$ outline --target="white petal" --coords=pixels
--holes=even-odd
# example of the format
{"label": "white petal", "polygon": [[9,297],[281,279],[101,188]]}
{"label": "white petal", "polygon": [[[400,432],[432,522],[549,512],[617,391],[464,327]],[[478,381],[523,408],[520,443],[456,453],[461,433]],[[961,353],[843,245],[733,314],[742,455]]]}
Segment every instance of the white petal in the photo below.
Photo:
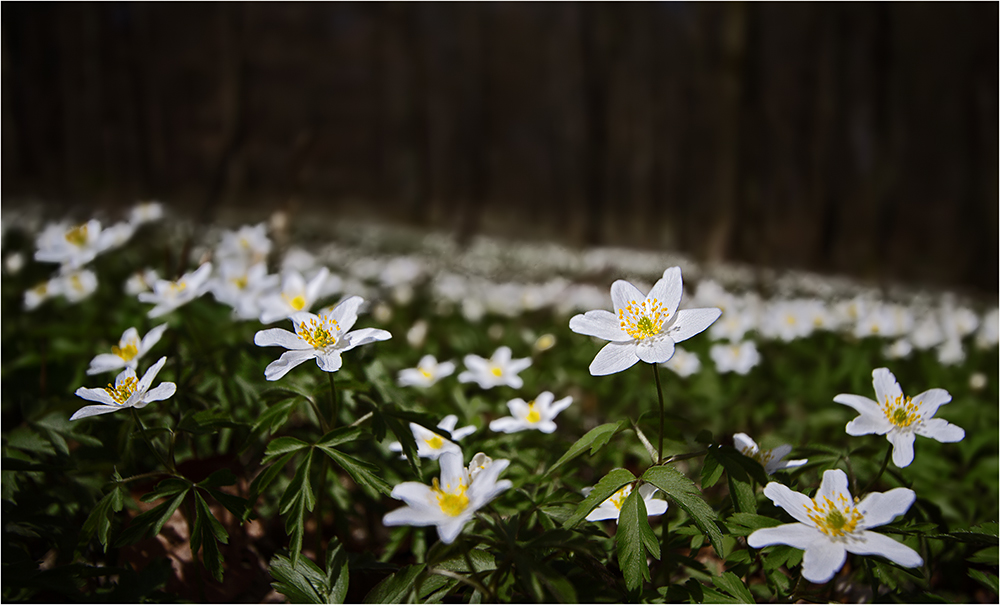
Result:
{"label": "white petal", "polygon": [[456,367],[454,362],[450,361],[445,361],[438,364],[436,374],[439,379],[449,376],[455,371]]}
{"label": "white petal", "polygon": [[849,502],[853,501],[849,491],[848,478],[845,472],[839,469],[825,470],[822,477],[821,485],[816,495],[816,499],[825,497],[835,502],[839,499]]}
{"label": "white petal", "polygon": [[951,395],[945,389],[935,388],[921,393],[913,398],[913,403],[917,405],[919,412],[925,418],[933,417],[941,406],[946,404],[952,400]]}
{"label": "white petal", "polygon": [[668,508],[668,504],[665,500],[659,499],[650,499],[645,502],[647,512],[647,516],[658,516],[664,514]]}
{"label": "white petal", "polygon": [[613,313],[605,310],[593,310],[570,318],[569,328],[576,333],[612,341],[624,341],[630,338],[621,328],[619,321]]}
{"label": "white petal", "polygon": [[758,549],[768,546],[781,544],[804,550],[817,542],[824,541],[823,535],[817,528],[800,523],[791,523],[768,528],[758,529],[748,536],[747,541],[749,546]]}
{"label": "white petal", "polygon": [[437,529],[439,537],[444,544],[451,544],[461,532],[465,525],[469,519],[468,515],[463,514],[459,516],[439,524]]}
{"label": "white petal", "polygon": [[769,482],[764,489],[764,493],[775,505],[784,510],[794,518],[804,524],[812,526],[813,522],[809,518],[806,509],[812,506],[812,500],[803,494],[792,490],[785,485],[775,482]]}
{"label": "white petal", "polygon": [[850,421],[845,427],[846,433],[852,436],[857,436],[869,434],[883,435],[890,431],[893,427],[892,423],[882,414],[878,416],[863,414]]}
{"label": "white petal", "polygon": [[920,435],[931,438],[944,443],[949,443],[961,441],[965,436],[965,430],[940,418],[932,418],[923,422],[916,428],[915,432]]}
{"label": "white petal", "polygon": [[646,297],[632,284],[624,280],[616,280],[611,287],[611,294],[614,311],[616,317],[619,310],[624,308],[631,303],[641,303]]}
{"label": "white petal", "polygon": [[126,366],[126,362],[119,356],[112,354],[97,354],[91,361],[90,366],[86,374],[93,375],[109,371],[117,370]]}
{"label": "white petal", "polygon": [[856,538],[846,543],[847,550],[855,554],[864,555],[880,555],[904,567],[911,568],[921,566],[923,561],[919,554],[911,548],[885,535],[868,531],[854,533]]}
{"label": "white petal", "polygon": [[522,419],[526,417],[530,411],[528,404],[522,398],[515,398],[508,401],[507,405],[509,410],[514,418],[520,418]]}
{"label": "white petal", "polygon": [[265,379],[271,381],[277,380],[284,376],[288,371],[315,356],[315,350],[309,350],[307,351],[287,351],[277,360],[269,364],[265,369]]}
{"label": "white petal", "polygon": [[892,522],[894,518],[907,512],[915,500],[915,491],[900,487],[883,493],[875,492],[869,494],[857,504],[857,509],[864,517],[857,527],[864,529],[880,526]]}
{"label": "white petal", "polygon": [[721,310],[717,308],[701,308],[697,309],[687,309],[678,311],[674,320],[673,324],[668,330],[669,337],[675,342],[680,342],[690,338],[705,330],[721,316]]}
{"label": "white petal", "polygon": [[610,342],[601,349],[588,368],[592,376],[598,376],[606,375],[622,371],[630,367],[639,361],[634,343],[622,343]]}
{"label": "white petal", "polygon": [[532,360],[529,358],[523,358],[511,360],[506,364],[506,372],[509,374],[516,374],[526,369],[532,365]]}
{"label": "white petal", "polygon": [[516,389],[520,389],[523,385],[523,379],[515,375],[509,374],[500,384],[505,384],[510,387]]}
{"label": "white petal", "polygon": [[457,487],[461,482],[465,481],[467,472],[465,468],[461,453],[454,453],[450,452],[440,458],[440,481],[442,488],[451,489],[447,486],[453,486]]}
{"label": "white petal", "polygon": [[873,369],[873,383],[877,398],[879,403],[885,403],[887,399],[893,401],[899,397],[902,397],[902,391],[900,386],[891,372],[886,368]]}
{"label": "white petal", "polygon": [[683,289],[681,271],[679,267],[672,267],[665,270],[660,281],[663,281],[663,292],[662,297],[658,297],[659,300],[671,315],[675,314],[681,300]]}
{"label": "white petal", "polygon": [[908,431],[904,432],[900,431],[891,431],[887,434],[887,438],[893,447],[892,460],[895,465],[900,468],[904,468],[912,462],[914,455],[913,445],[915,437],[915,433]]}
{"label": "white petal", "polygon": [[757,453],[759,450],[758,446],[746,433],[735,433],[733,437],[734,444],[741,453],[746,452],[751,455]]}
{"label": "white petal", "polygon": [[829,581],[842,567],[846,559],[846,549],[841,543],[825,540],[813,544],[811,548],[806,549],[803,559],[802,576],[813,583],[824,583]]}
{"label": "white petal", "polygon": [[457,416],[453,414],[449,414],[442,419],[437,425],[437,427],[449,432],[452,433],[456,425],[458,420]]}
{"label": "white petal", "polygon": [[436,512],[428,509],[420,509],[407,506],[387,513],[383,518],[383,525],[388,526],[406,525],[415,526],[425,526],[436,525],[443,521],[444,514],[441,510]]}
{"label": "white petal", "polygon": [[[309,283],[305,285],[305,296],[309,305],[318,298],[329,275],[329,270],[325,267],[321,267],[317,273]],[[349,330],[356,319],[356,314],[350,322],[337,320],[341,330]],[[359,297],[351,297],[354,298],[361,298]]]}
{"label": "white petal", "polygon": [[330,353],[321,353],[317,352],[315,356],[318,367],[325,372],[337,372],[342,366],[342,359],[339,351],[334,351]]}
{"label": "white petal", "polygon": [[254,343],[258,346],[280,346],[292,350],[300,350],[311,349],[314,347],[303,340],[295,334],[284,329],[278,328],[272,328],[256,332],[254,338]]}
{"label": "white petal", "polygon": [[839,394],[832,399],[835,402],[852,407],[861,414],[868,416],[872,416],[876,417],[880,416],[884,418],[884,414],[878,404],[870,399],[859,395],[849,394]]}
{"label": "white petal", "polygon": [[387,340],[391,339],[391,333],[385,330],[373,328],[364,328],[350,332],[345,335],[348,345],[342,350],[348,350],[355,347],[374,342]]}
{"label": "white petal", "polygon": [[669,338],[658,338],[638,341],[635,346],[635,352],[639,360],[648,363],[662,363],[667,361],[673,356],[675,348],[674,342]]}
{"label": "white petal", "polygon": [[476,503],[477,507],[483,505],[494,497],[497,493],[506,489],[510,486],[510,482],[498,481],[498,477],[509,465],[509,460],[505,459],[499,459],[494,461],[476,475],[475,481],[473,481],[466,494],[469,498],[471,503]]}
{"label": "white petal", "polygon": [[391,492],[391,496],[396,499],[404,501],[408,505],[420,508],[434,505],[435,501],[435,496],[431,488],[421,483],[410,481],[401,483],[395,486]]}
{"label": "white petal", "polygon": [[503,417],[490,422],[489,427],[491,431],[497,432],[510,433],[522,431],[529,428],[523,421],[513,417]]}
{"label": "white petal", "polygon": [[[148,391],[142,399],[144,403],[143,407],[147,403],[164,400],[173,396],[176,391],[176,385],[172,382],[163,382],[156,387]],[[141,407],[137,405],[136,407]]]}
{"label": "white petal", "polygon": [[161,339],[163,334],[169,325],[165,323],[151,329],[142,339],[139,347],[141,352],[147,351],[153,347]]}
{"label": "white petal", "polygon": [[464,357],[464,363],[468,370],[475,372],[482,372],[487,371],[489,361],[477,355],[469,354]]}
{"label": "white petal", "polygon": [[506,366],[511,361],[512,355],[511,349],[506,346],[500,346],[494,353],[491,358],[491,361],[498,366]]}
{"label": "white petal", "polygon": [[94,401],[109,405],[117,405],[114,400],[105,389],[101,388],[94,389],[90,388],[81,387],[76,390],[75,394],[81,398],[90,401]]}
{"label": "white petal", "polygon": [[610,520],[612,519],[617,520],[620,515],[620,510],[612,503],[606,501],[591,511],[585,518],[588,521],[596,522],[597,521]]}
{"label": "white petal", "polygon": [[149,389],[153,381],[166,362],[167,358],[163,356],[152,366],[146,371],[136,388],[135,395],[132,396],[146,393]]}
{"label": "white petal", "polygon": [[357,319],[357,310],[364,301],[363,297],[357,296],[351,296],[341,302],[331,310],[326,313],[329,318],[336,321],[341,331],[347,331],[353,326]]}
{"label": "white petal", "polygon": [[535,426],[532,427],[539,431],[546,434],[551,434],[557,430],[557,425],[551,420],[543,420],[533,425]]}
{"label": "white petal", "polygon": [[559,413],[567,408],[572,404],[573,400],[572,396],[567,396],[551,404],[549,411],[551,415],[550,418],[555,418]]}
{"label": "white petal", "polygon": [[71,421],[92,416],[105,414],[115,412],[126,408],[122,406],[96,405],[92,406],[86,406],[76,411],[69,419]]}

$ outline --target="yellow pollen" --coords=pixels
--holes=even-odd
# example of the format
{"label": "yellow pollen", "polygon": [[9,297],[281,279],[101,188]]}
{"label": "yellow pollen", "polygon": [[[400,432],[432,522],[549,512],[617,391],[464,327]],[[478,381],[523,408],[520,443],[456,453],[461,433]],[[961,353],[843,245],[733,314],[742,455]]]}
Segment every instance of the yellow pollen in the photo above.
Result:
{"label": "yellow pollen", "polygon": [[138,353],[137,345],[138,345],[137,339],[131,339],[121,347],[117,346],[112,346],[112,353],[127,362],[131,361]]}
{"label": "yellow pollen", "polygon": [[172,282],[169,285],[169,292],[173,294],[177,294],[178,293],[185,290],[187,287],[186,281],[180,280],[182,281]]}
{"label": "yellow pollen", "polygon": [[495,366],[491,368],[491,372],[494,376],[498,377],[502,376],[502,369],[499,367]]}
{"label": "yellow pollen", "polygon": [[630,494],[632,489],[632,485],[626,485],[615,493],[610,499],[613,504],[615,505],[616,509],[620,510],[625,501]]}
{"label": "yellow pollen", "polygon": [[248,283],[248,279],[246,275],[234,278],[230,281],[235,284],[237,288],[241,289],[245,289]]}
{"label": "yellow pollen", "polygon": [[634,301],[629,302],[625,307],[618,310],[618,318],[622,329],[633,338],[637,340],[642,340],[658,335],[669,316],[669,312],[663,308],[656,298],[638,303]]}
{"label": "yellow pollen", "polygon": [[536,423],[540,421],[541,417],[538,411],[536,410],[534,401],[529,403],[529,411],[526,417],[526,421],[530,423]]}
{"label": "yellow pollen", "polygon": [[426,378],[428,379],[432,379],[434,374],[425,368],[421,367],[420,366],[419,370],[422,375]]}
{"label": "yellow pollen", "polygon": [[138,383],[137,379],[134,377],[127,377],[123,380],[121,385],[116,388],[114,384],[110,384],[104,389],[118,405],[124,405],[129,398],[135,393]]}
{"label": "yellow pollen", "polygon": [[444,440],[438,435],[434,435],[432,438],[424,440],[427,445],[431,448],[436,450],[441,448],[444,444]]}
{"label": "yellow pollen", "polygon": [[[469,499],[465,494],[467,488],[464,484],[459,484],[457,493],[444,492],[440,487],[438,479],[434,478],[432,482],[432,490],[437,496],[439,506],[444,513],[452,517],[457,516],[463,512],[467,507],[469,503]],[[450,485],[445,487],[450,488]]]}
{"label": "yellow pollen", "polygon": [[[816,525],[818,529],[829,536],[840,537],[853,532],[856,528],[858,523],[863,519],[863,515],[842,494],[837,496],[836,502],[825,496],[820,499],[816,498],[812,499],[812,506],[804,505],[808,516]],[[853,504],[857,503],[856,497]]]}
{"label": "yellow pollen", "polygon": [[301,322],[296,329],[297,335],[303,340],[315,348],[320,349],[328,347],[336,344],[339,333],[339,327],[336,321],[325,317],[320,317],[319,320],[313,319]]}
{"label": "yellow pollen", "polygon": [[84,287],[83,283],[78,274],[73,274],[70,279],[71,285],[73,289],[79,291],[83,291]]}
{"label": "yellow pollen", "polygon": [[922,421],[922,415],[918,413],[918,408],[912,401],[910,397],[905,397],[901,395],[893,399],[886,397],[886,402],[882,409],[887,419],[894,425],[901,428],[905,428]]}
{"label": "yellow pollen", "polygon": [[77,246],[82,246],[87,242],[88,228],[88,224],[83,224],[72,228],[65,234],[65,239],[70,243]]}
{"label": "yellow pollen", "polygon": [[796,319],[794,316],[788,315],[790,316],[786,316],[786,321],[789,325],[793,325],[796,323]]}
{"label": "yellow pollen", "polygon": [[297,295],[294,297],[289,297],[283,293],[282,296],[285,300],[291,307],[297,311],[301,311],[306,305],[306,301],[303,295]]}

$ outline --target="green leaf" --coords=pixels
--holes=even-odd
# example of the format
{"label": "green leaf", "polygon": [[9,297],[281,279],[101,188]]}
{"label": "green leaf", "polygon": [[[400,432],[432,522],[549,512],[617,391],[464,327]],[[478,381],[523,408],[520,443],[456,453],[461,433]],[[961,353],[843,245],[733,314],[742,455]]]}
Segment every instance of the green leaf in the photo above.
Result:
{"label": "green leaf", "polygon": [[390,575],[377,584],[364,598],[364,603],[394,604],[403,602],[414,588],[414,583],[417,578],[424,570],[426,566],[421,564],[403,567],[395,573]]}
{"label": "green leaf", "polygon": [[101,441],[89,435],[77,432],[80,424],[72,424],[62,412],[52,412],[41,419],[31,423],[42,430],[55,448],[65,455],[69,455],[69,448],[66,439],[70,439],[87,446],[98,447],[102,445]]}
{"label": "green leaf", "polygon": [[347,552],[335,536],[327,546],[326,575],[327,584],[330,588],[326,599],[326,603],[344,603],[349,585],[349,570]]}
{"label": "green leaf", "polygon": [[715,522],[717,517],[715,512],[705,501],[693,482],[676,470],[668,466],[656,466],[649,468],[641,477],[661,490],[691,516],[697,526],[708,538],[719,556],[725,558],[725,553],[722,534]]}
{"label": "green leaf", "polygon": [[711,487],[716,484],[724,472],[724,468],[715,456],[706,455],[701,475],[701,487],[703,490]]}
{"label": "green leaf", "polygon": [[287,436],[277,438],[269,443],[261,464],[267,464],[274,458],[285,454],[299,451],[310,447],[310,444],[296,438]]}
{"label": "green leaf", "polygon": [[116,483],[112,488],[95,506],[81,528],[80,541],[86,543],[96,532],[105,552],[107,552],[108,540],[108,533],[115,513],[121,511],[123,507],[125,490],[123,485]]}
{"label": "green leaf", "polygon": [[196,559],[199,548],[203,550],[202,557],[203,563],[218,583],[223,581],[223,558],[217,543],[228,544],[228,535],[224,528],[211,512],[205,500],[198,491],[194,489],[195,507],[195,518],[191,534],[190,545],[192,554]]}
{"label": "green leaf", "polygon": [[758,529],[780,525],[782,523],[775,519],[752,513],[735,513],[726,520],[726,524],[733,535],[740,536],[747,536]]}
{"label": "green leaf", "polygon": [[270,406],[262,412],[251,427],[251,434],[256,434],[266,432],[274,433],[285,424],[301,398],[293,393],[288,399],[281,400]]}
{"label": "green leaf", "polygon": [[[491,571],[497,569],[495,558],[489,553],[484,550],[476,548],[469,549],[469,557],[474,567],[476,572]],[[457,554],[435,564],[435,567],[455,572],[468,573],[470,570],[463,554]]]}
{"label": "green leaf", "polygon": [[23,451],[31,452],[50,455],[54,455],[55,451],[49,442],[32,429],[26,426],[20,426],[11,431],[6,437],[7,442],[6,445]]}
{"label": "green leaf", "polygon": [[621,507],[616,536],[618,560],[624,576],[627,589],[632,593],[638,593],[644,581],[651,580],[646,555],[647,550],[656,558],[660,556],[659,545],[653,532],[648,523],[647,509],[638,489],[633,489]]}
{"label": "green leaf", "polygon": [[290,538],[289,549],[292,555],[292,565],[297,564],[302,546],[306,511],[312,511],[315,505],[315,497],[310,485],[309,472],[311,467],[312,457],[311,453],[306,455],[300,463],[292,480],[282,496],[279,505],[279,513],[285,516],[286,533]]}
{"label": "green leaf", "polygon": [[606,423],[591,430],[573,444],[566,453],[557,460],[544,474],[543,479],[555,470],[581,454],[590,446],[590,455],[593,455],[607,444],[613,436],[628,425],[628,421],[624,419],[616,423]]}
{"label": "green leaf", "polygon": [[251,509],[250,503],[247,499],[220,491],[212,488],[207,488],[206,491],[217,501],[233,514],[237,519],[244,520],[249,513]]}
{"label": "green leaf", "polygon": [[998,547],[994,546],[995,547],[988,547],[977,552],[966,560],[973,563],[982,563],[989,564],[995,567],[998,565]]}
{"label": "green leaf", "polygon": [[603,477],[584,500],[578,505],[576,510],[563,525],[564,529],[572,528],[582,520],[595,508],[616,492],[623,486],[634,481],[636,477],[629,471],[622,468],[616,468]]}
{"label": "green leaf", "polygon": [[726,592],[735,597],[737,603],[751,604],[755,602],[751,593],[741,579],[732,572],[726,572],[721,576],[712,578],[713,584],[718,588]]}
{"label": "green leaf", "polygon": [[291,603],[307,603],[324,604],[330,602],[343,602],[328,600],[329,589],[326,574],[306,557],[301,557],[295,562],[283,555],[278,554],[269,561],[269,572],[275,581],[271,585],[278,592],[286,596]]}
{"label": "green leaf", "polygon": [[251,483],[248,498],[250,502],[255,502],[262,491],[267,488],[281,472],[284,467],[297,453],[293,451],[282,456],[277,460],[273,462],[258,474]]}
{"label": "green leaf", "polygon": [[379,467],[367,462],[359,460],[330,447],[318,446],[320,450],[324,453],[343,469],[348,472],[357,484],[369,487],[385,495],[391,495],[392,489],[383,479],[374,473]]}
{"label": "green leaf", "polygon": [[1000,588],[998,588],[998,576],[996,575],[973,569],[969,569],[968,576],[981,584],[990,590],[995,594],[1000,594]]}
{"label": "green leaf", "polygon": [[149,535],[157,535],[167,521],[181,504],[189,490],[185,489],[175,495],[170,499],[143,513],[134,518],[131,523],[120,535],[114,545],[119,546],[135,543]]}
{"label": "green leaf", "polygon": [[369,382],[374,385],[379,395],[385,403],[399,403],[404,401],[405,397],[401,391],[397,388],[389,373],[382,362],[377,359],[364,368],[365,375]]}
{"label": "green leaf", "polygon": [[143,495],[140,499],[143,502],[150,502],[171,496],[182,492],[186,492],[191,487],[191,483],[187,480],[176,478],[168,478],[159,482],[153,490]]}
{"label": "green leaf", "polygon": [[197,484],[199,487],[206,488],[211,488],[232,485],[236,483],[238,479],[234,473],[228,468],[216,470]]}
{"label": "green leaf", "polygon": [[756,497],[747,472],[742,463],[746,458],[734,449],[727,447],[709,447],[707,458],[714,458],[725,470],[727,475],[731,498],[737,511],[747,513],[756,513]]}
{"label": "green leaf", "polygon": [[214,433],[223,428],[239,428],[247,425],[234,421],[230,413],[221,409],[212,409],[210,410],[202,410],[191,413],[186,413],[178,424],[177,429],[178,430],[200,435]]}
{"label": "green leaf", "polygon": [[317,446],[334,447],[341,444],[364,438],[368,438],[368,433],[361,427],[352,427],[349,426],[336,429],[329,432],[320,439],[316,444]]}

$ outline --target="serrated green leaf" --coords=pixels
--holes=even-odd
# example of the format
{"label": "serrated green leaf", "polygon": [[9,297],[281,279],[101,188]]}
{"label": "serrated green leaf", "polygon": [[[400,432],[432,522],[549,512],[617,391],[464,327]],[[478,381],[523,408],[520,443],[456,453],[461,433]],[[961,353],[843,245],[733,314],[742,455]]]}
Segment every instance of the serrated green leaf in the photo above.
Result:
{"label": "serrated green leaf", "polygon": [[185,490],[178,493],[171,498],[134,518],[131,523],[120,535],[114,545],[121,546],[135,543],[147,536],[158,534],[166,522],[173,514],[183,501],[189,490]]}
{"label": "serrated green leaf", "polygon": [[109,493],[104,496],[95,506],[84,523],[81,529],[80,539],[81,543],[87,541],[96,534],[105,552],[107,551],[108,541],[108,533],[115,513],[121,511],[124,505],[123,496],[124,490],[120,484],[116,484]]}
{"label": "serrated green leaf", "polygon": [[742,580],[732,572],[726,572],[721,576],[712,578],[713,584],[718,588],[728,593],[734,597],[737,603],[751,604],[755,602],[752,595]]}
{"label": "serrated green leaf", "polygon": [[50,455],[54,455],[55,451],[49,442],[28,426],[21,426],[16,428],[6,435],[6,445],[23,451]]}
{"label": "serrated green leaf", "polygon": [[336,429],[329,432],[320,439],[316,444],[317,446],[334,447],[341,444],[364,438],[368,438],[369,435],[365,429],[361,427],[352,427],[348,426]]}
{"label": "serrated green leaf", "polygon": [[758,529],[769,527],[774,527],[782,523],[778,520],[752,513],[735,513],[726,520],[726,524],[729,528],[732,534],[738,536],[746,536]]}
{"label": "serrated green leaf", "polygon": [[356,483],[369,487],[385,495],[391,495],[392,489],[383,479],[374,473],[378,467],[369,463],[359,460],[330,447],[318,446],[318,448],[334,461],[338,465],[350,474]]}
{"label": "serrated green leaf", "polygon": [[726,556],[721,532],[715,523],[716,513],[706,502],[692,481],[670,466],[655,466],[648,469],[643,475],[643,479],[657,487],[691,516],[695,523],[707,537],[720,557]]}
{"label": "serrated green leaf", "polygon": [[143,495],[140,499],[143,502],[150,502],[177,494],[178,493],[185,492],[191,487],[191,483],[184,479],[172,478],[168,478],[161,481],[149,492]]}
{"label": "serrated green leaf", "polygon": [[261,413],[251,427],[251,433],[254,434],[265,432],[274,432],[281,428],[287,421],[289,417],[294,410],[300,399],[293,394],[293,397],[276,402]]}
{"label": "serrated green leaf", "polygon": [[634,594],[641,589],[644,581],[651,580],[646,555],[647,549],[653,554],[651,547],[655,549],[654,558],[659,558],[659,545],[648,523],[646,507],[638,489],[633,489],[621,507],[616,538],[619,565],[622,570],[628,591]]}
{"label": "serrated green leaf", "polygon": [[995,594],[1000,594],[1000,587],[998,587],[998,576],[993,574],[973,569],[969,569],[968,574],[969,577],[975,580],[990,590]]}
{"label": "serrated green leaf", "polygon": [[349,583],[349,570],[347,552],[337,538],[333,538],[327,547],[326,572],[326,582],[329,589],[326,602],[340,604],[345,602]]}
{"label": "serrated green leaf", "polygon": [[607,423],[599,426],[589,431],[572,445],[544,474],[543,478],[566,463],[575,458],[590,448],[590,455],[593,455],[609,442],[612,437],[627,426],[628,421],[624,419],[616,423]]}
{"label": "serrated green leaf", "polygon": [[297,453],[293,451],[282,456],[278,459],[274,461],[257,475],[251,483],[249,491],[249,502],[255,502],[261,492],[267,488],[281,472],[284,467]]}
{"label": "serrated green leaf", "polygon": [[[469,549],[469,557],[474,567],[476,572],[491,571],[497,569],[495,558],[489,553],[481,549],[475,548]],[[436,568],[444,569],[455,572],[466,573],[470,571],[464,555],[457,554],[435,564]]]}
{"label": "serrated green leaf", "polygon": [[628,469],[616,468],[603,477],[584,500],[578,505],[576,510],[563,525],[564,529],[572,528],[582,520],[595,508],[616,492],[620,488],[629,483],[635,481],[635,477]]}
{"label": "serrated green leaf", "polygon": [[81,433],[76,430],[80,425],[73,425],[62,412],[53,412],[32,423],[36,426],[42,428],[46,435],[57,449],[64,454],[69,455],[69,449],[65,439],[71,439],[83,445],[98,447],[102,445],[101,441],[89,435]]}
{"label": "serrated green leaf", "polygon": [[704,490],[716,484],[721,477],[724,471],[724,467],[719,462],[717,458],[713,456],[706,455],[701,475],[701,488]]}
{"label": "serrated green leaf", "polygon": [[219,521],[215,518],[203,497],[198,491],[194,489],[195,509],[195,517],[193,529],[191,533],[190,546],[193,557],[197,558],[198,549],[202,549],[202,562],[218,583],[223,581],[223,558],[217,543],[228,543],[228,535]]}
{"label": "serrated green leaf", "polygon": [[197,484],[199,487],[206,488],[211,488],[232,485],[236,483],[238,479],[231,469],[224,468],[213,472],[207,477]]}
{"label": "serrated green leaf", "polygon": [[289,550],[292,555],[292,565],[297,564],[302,546],[306,511],[312,511],[315,505],[315,497],[310,485],[309,472],[311,468],[312,454],[308,453],[301,461],[292,480],[279,501],[279,513],[285,516],[286,533],[290,538]]}
{"label": "serrated green leaf", "polygon": [[364,603],[396,604],[403,602],[414,588],[415,579],[427,568],[424,564],[405,566],[395,573],[391,574],[376,585],[364,598]]}
{"label": "serrated green leaf", "polygon": [[277,438],[269,443],[265,452],[262,464],[267,464],[276,457],[289,453],[296,452],[310,447],[310,444],[293,437],[286,436]]}
{"label": "serrated green leaf", "polygon": [[275,581],[271,585],[278,592],[286,596],[293,603],[309,603],[322,604],[330,602],[343,602],[330,600],[327,575],[306,557],[301,557],[293,563],[291,559],[279,554],[272,558],[269,564],[269,573]]}
{"label": "serrated green leaf", "polygon": [[737,511],[747,513],[756,513],[756,495],[750,482],[750,478],[743,464],[745,457],[733,448],[715,446],[709,448],[707,458],[715,459],[726,471],[731,498]]}
{"label": "serrated green leaf", "polygon": [[988,547],[978,551],[966,560],[972,563],[983,563],[997,566],[1000,562],[998,555],[998,547]]}
{"label": "serrated green leaf", "polygon": [[233,514],[237,519],[244,520],[246,515],[248,515],[250,507],[250,503],[247,499],[210,488],[206,488],[206,491],[217,501]]}

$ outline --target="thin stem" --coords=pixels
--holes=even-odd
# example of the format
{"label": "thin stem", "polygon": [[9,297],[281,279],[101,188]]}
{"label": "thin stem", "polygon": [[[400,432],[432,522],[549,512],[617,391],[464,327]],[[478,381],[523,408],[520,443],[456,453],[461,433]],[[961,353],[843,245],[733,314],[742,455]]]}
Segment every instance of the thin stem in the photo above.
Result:
{"label": "thin stem", "polygon": [[314,413],[317,417],[323,434],[326,434],[329,430],[326,419],[319,408],[314,400],[310,397],[306,397],[307,400],[312,408]]}
{"label": "thin stem", "polygon": [[176,472],[176,469],[164,459],[160,453],[153,445],[151,441],[146,434],[146,431],[134,407],[129,407],[130,411],[139,431],[147,445],[154,455],[163,466],[172,472]]}
{"label": "thin stem", "polygon": [[867,493],[876,483],[884,473],[892,454],[893,448],[891,442],[888,447],[879,471],[875,477],[867,484],[862,493]]}
{"label": "thin stem", "polygon": [[339,417],[339,402],[336,389],[333,372],[328,372],[331,391],[331,416],[329,425],[331,429],[335,428]]}
{"label": "thin stem", "polygon": [[663,458],[664,423],[664,417],[665,413],[664,408],[664,402],[658,368],[658,364],[653,363],[652,366],[655,380],[659,404],[660,421],[659,432],[659,442],[657,463],[659,463]]}

